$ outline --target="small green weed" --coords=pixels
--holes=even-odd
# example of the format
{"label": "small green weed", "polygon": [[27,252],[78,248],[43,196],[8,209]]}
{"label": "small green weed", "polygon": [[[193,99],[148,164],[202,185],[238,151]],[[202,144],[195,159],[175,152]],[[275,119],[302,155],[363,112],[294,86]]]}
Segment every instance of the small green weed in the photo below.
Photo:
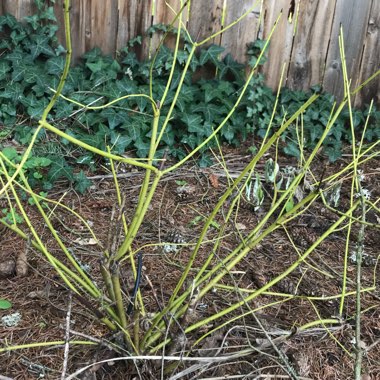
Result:
{"label": "small green weed", "polygon": [[12,307],[12,304],[8,301],[4,299],[0,299],[0,310],[4,310],[8,309]]}

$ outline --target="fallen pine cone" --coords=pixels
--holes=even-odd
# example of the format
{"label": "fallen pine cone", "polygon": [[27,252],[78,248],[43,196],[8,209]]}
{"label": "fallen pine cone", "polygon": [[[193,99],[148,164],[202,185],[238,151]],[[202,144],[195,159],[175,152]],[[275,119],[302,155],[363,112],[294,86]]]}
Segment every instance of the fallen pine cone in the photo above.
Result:
{"label": "fallen pine cone", "polygon": [[18,277],[23,277],[27,275],[28,269],[27,258],[26,251],[24,250],[22,251],[21,251],[17,258],[15,267],[16,273]]}

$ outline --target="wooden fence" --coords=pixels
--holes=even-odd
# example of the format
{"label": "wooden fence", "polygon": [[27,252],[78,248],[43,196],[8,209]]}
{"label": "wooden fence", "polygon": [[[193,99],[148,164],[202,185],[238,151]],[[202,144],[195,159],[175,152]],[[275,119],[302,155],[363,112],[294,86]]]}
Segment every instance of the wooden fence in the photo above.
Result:
{"label": "wooden fence", "polygon": [[[334,94],[339,98],[343,92],[341,66],[338,41],[339,27],[343,25],[348,73],[354,87],[366,79],[380,68],[380,0],[199,0],[193,0],[184,12],[187,28],[194,39],[199,40],[220,30],[252,7],[251,12],[239,24],[216,37],[212,42],[224,46],[238,61],[245,61],[246,44],[259,38],[266,39],[276,19],[282,10],[282,16],[272,38],[268,55],[268,61],[261,70],[265,75],[268,85],[276,90],[283,64],[286,63],[287,80],[286,85],[294,89],[305,90],[315,84],[322,84],[325,90]],[[74,54],[76,58],[93,47],[98,46],[105,52],[112,53],[126,45],[127,41],[138,35],[143,35],[151,25],[159,23],[170,23],[174,16],[173,11],[179,10],[181,0],[71,0],[72,7],[70,12]],[[33,0],[0,0],[0,13],[11,13],[20,18],[35,12]],[[374,80],[355,99],[355,104],[359,106],[374,98],[376,103],[380,105],[380,80]],[[150,41],[146,37],[140,50],[141,57],[148,55],[157,44],[157,38]],[[54,5],[59,24],[62,25],[62,0],[56,0]],[[63,42],[63,31],[60,29],[60,38]]]}

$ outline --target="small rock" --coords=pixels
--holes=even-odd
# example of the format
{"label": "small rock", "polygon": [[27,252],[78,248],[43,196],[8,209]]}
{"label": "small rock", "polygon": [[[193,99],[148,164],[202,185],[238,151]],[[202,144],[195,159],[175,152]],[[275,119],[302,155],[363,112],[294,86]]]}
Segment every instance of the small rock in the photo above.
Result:
{"label": "small rock", "polygon": [[16,266],[16,262],[12,259],[8,259],[1,262],[0,263],[0,278],[5,278],[12,277],[15,273]]}

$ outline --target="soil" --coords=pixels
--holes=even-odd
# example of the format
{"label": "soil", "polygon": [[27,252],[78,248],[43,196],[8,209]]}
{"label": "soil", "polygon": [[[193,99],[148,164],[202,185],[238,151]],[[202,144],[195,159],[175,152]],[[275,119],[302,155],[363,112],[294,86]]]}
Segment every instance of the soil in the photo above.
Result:
{"label": "soil", "polygon": [[[355,296],[347,296],[340,324],[314,326],[304,331],[298,327],[319,319],[337,318],[339,311],[339,298],[312,301],[312,297],[340,295],[341,291],[347,228],[330,234],[296,270],[251,303],[234,312],[235,316],[246,314],[232,323],[220,328],[192,350],[190,357],[216,357],[255,347],[250,354],[219,363],[203,365],[181,379],[229,378],[282,379],[353,379],[355,360]],[[92,339],[97,345],[70,345],[68,360],[64,360],[65,346],[59,343],[52,346],[21,349],[0,353],[0,375],[15,379],[60,379],[65,363],[67,376],[89,364],[104,360],[109,362],[94,366],[77,377],[83,379],[142,379],[177,378],[173,375],[198,362],[167,363],[162,378],[160,363],[147,360],[133,363],[116,359],[123,354],[113,350],[110,342],[119,342],[91,312],[91,305],[71,294],[44,257],[13,232],[7,229],[0,235],[0,263],[15,263],[21,252],[26,253],[27,273],[17,272],[12,268],[0,280],[0,298],[8,299],[13,305],[10,310],[0,310],[0,317],[19,312],[22,318],[15,327],[0,327],[0,347],[65,340],[67,316],[70,309],[70,338],[78,340]],[[202,227],[202,219],[208,215],[228,185],[227,175],[218,164],[205,170],[189,164],[164,179],[158,188],[138,235],[134,248],[142,247],[143,277],[140,289],[149,313],[157,312],[169,298],[181,274]],[[266,284],[286,269],[337,220],[337,216],[318,201],[284,228],[278,228],[253,249],[246,256],[223,281],[226,285],[234,284],[242,289],[257,289]],[[378,260],[380,243],[380,215],[371,210],[367,213],[367,221],[378,225],[365,227],[365,256],[362,269],[362,288],[375,287],[370,291],[362,292],[361,339],[364,350],[362,379],[380,379],[380,301]],[[106,245],[110,230],[115,233],[115,226],[111,221],[116,197],[112,182],[107,172],[99,171],[93,179],[93,187],[84,195],[79,195],[65,183],[58,184],[48,196],[57,200],[64,196],[65,202],[91,224],[100,241]],[[98,266],[101,249],[92,243],[82,224],[65,210],[57,208],[51,220],[60,236],[81,263],[86,264],[95,281],[100,281]],[[269,210],[271,189],[267,185],[265,201],[260,210],[255,211],[248,201],[241,201],[235,224],[228,227],[216,260],[229,253]],[[218,289],[206,295],[196,306],[191,318],[204,319],[242,299],[238,292]],[[137,202],[143,172],[120,167],[120,186],[126,200],[124,209],[128,221]],[[380,159],[375,159],[364,165],[365,185],[371,192],[373,201],[380,198]],[[27,209],[40,237],[57,257],[63,259],[62,253],[52,239],[46,226],[31,205]],[[224,158],[232,176],[240,172],[250,157],[226,147]],[[347,155],[335,164],[329,164],[322,158],[312,167],[316,176],[327,176],[349,162],[351,156]],[[188,333],[186,348],[190,348],[199,336],[221,325],[225,319],[212,322],[195,333]],[[346,178],[342,186],[339,210],[347,210],[351,180]],[[123,287],[128,294],[135,282],[126,261],[122,269]],[[355,291],[356,264],[348,259],[348,291]],[[168,241],[187,243],[182,248],[168,252],[153,243]],[[208,241],[216,238],[223,223],[223,214],[217,217],[215,226],[207,235]],[[210,244],[204,244],[194,266],[199,267],[209,255]],[[351,231],[350,252],[355,250],[359,230],[356,224]],[[280,157],[280,167],[297,164],[288,157]],[[264,162],[257,166],[262,173]],[[263,307],[254,313],[248,311]],[[293,378],[289,371],[298,374]]]}

